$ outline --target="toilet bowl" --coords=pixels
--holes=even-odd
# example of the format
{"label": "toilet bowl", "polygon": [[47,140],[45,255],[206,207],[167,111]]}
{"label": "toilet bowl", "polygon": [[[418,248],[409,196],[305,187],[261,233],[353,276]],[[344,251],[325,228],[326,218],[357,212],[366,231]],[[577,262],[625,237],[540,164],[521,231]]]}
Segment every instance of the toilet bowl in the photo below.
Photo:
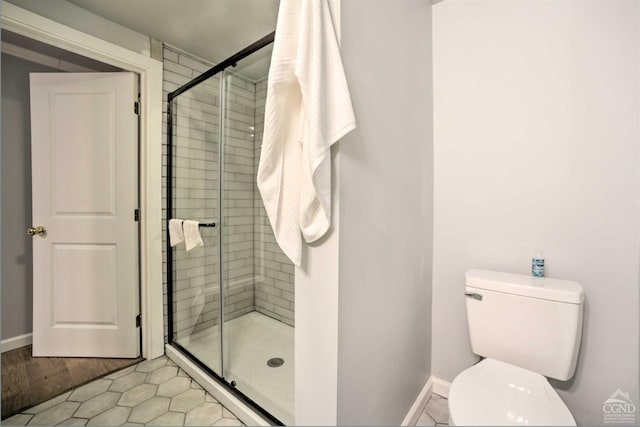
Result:
{"label": "toilet bowl", "polygon": [[566,381],[574,375],[581,338],[584,294],[581,285],[572,281],[474,269],[466,271],[464,292],[470,341],[472,352],[485,359],[460,373],[453,381],[449,391],[448,402],[451,425],[483,425],[487,426],[510,425],[576,425],[574,417],[545,377]]}
{"label": "toilet bowl", "polygon": [[488,426],[513,426],[522,425],[545,426],[576,426],[575,421],[569,410],[545,377],[537,373],[503,362],[491,359],[486,359],[459,374],[451,385],[448,398],[449,412],[449,424],[461,426],[481,425]]}

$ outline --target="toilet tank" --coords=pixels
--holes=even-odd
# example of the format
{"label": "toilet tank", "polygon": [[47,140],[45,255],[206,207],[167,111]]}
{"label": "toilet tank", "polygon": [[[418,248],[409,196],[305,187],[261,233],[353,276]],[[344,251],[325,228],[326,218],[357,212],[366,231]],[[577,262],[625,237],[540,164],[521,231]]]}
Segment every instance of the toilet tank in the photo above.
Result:
{"label": "toilet tank", "polygon": [[472,349],[475,354],[509,363],[560,380],[568,380],[574,375],[581,337],[584,298],[582,286],[573,281],[537,277],[476,269],[471,269],[465,273],[465,291],[467,318]]}

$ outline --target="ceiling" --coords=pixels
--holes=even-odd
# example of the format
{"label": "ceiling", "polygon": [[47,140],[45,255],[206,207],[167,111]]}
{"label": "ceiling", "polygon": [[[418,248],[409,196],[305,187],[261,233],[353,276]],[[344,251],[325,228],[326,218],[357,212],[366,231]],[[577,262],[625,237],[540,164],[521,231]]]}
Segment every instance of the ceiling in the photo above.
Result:
{"label": "ceiling", "polygon": [[[275,29],[279,0],[67,0],[70,2],[102,17],[163,42],[167,43],[211,62],[218,63],[271,32]],[[266,76],[269,60],[268,52],[262,52],[262,58],[255,61],[248,59],[239,72],[255,80]]]}

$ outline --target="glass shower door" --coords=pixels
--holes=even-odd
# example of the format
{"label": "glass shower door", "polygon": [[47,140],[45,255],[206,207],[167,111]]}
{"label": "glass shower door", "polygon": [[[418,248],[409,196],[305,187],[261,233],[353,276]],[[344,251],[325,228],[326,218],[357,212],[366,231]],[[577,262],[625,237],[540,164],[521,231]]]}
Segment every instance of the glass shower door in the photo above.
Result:
{"label": "glass shower door", "polygon": [[294,422],[294,267],[277,245],[256,185],[262,140],[268,68],[271,55],[272,34],[260,41],[240,60],[231,61],[235,56],[171,93],[171,133],[167,182],[173,183],[167,190],[168,215],[174,218],[200,221],[203,246],[187,253],[183,245],[168,249],[169,283],[170,343],[177,346],[185,355],[279,421],[288,425]]}
{"label": "glass shower door", "polygon": [[174,217],[185,220],[195,220],[201,223],[200,230],[203,246],[188,252],[183,244],[172,249],[173,265],[173,288],[173,341],[185,349],[218,375],[222,375],[221,324],[221,306],[219,272],[220,267],[219,232],[219,164],[220,76],[216,75],[174,98],[172,107],[173,125],[173,144],[172,163],[173,183],[172,196]]}
{"label": "glass shower door", "polygon": [[223,361],[224,377],[242,393],[286,425],[294,425],[294,391],[293,266],[278,247],[269,224],[256,183],[261,148],[267,73],[263,67],[255,67],[261,61],[269,61],[271,52],[269,47],[238,62],[237,66],[224,71],[221,109],[223,128],[221,133],[222,161],[222,183],[221,198],[222,226]]}

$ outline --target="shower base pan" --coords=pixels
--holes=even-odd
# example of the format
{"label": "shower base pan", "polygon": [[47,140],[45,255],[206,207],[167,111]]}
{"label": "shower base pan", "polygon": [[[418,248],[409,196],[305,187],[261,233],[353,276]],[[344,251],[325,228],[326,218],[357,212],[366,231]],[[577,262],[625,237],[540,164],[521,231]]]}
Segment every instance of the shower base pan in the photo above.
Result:
{"label": "shower base pan", "polygon": [[[294,328],[281,322],[254,311],[229,321],[225,322],[225,380],[230,383],[235,382],[236,389],[286,425],[293,425],[295,420],[294,381]],[[214,327],[175,341],[215,373],[220,372],[220,339],[218,327]],[[250,417],[245,421],[239,412],[235,414],[246,424],[255,424],[257,419]],[[181,353],[172,348],[172,352],[177,353],[188,361]],[[282,359],[283,363],[274,363],[274,359]],[[180,361],[174,360],[181,367]],[[217,393],[211,392],[215,398]],[[174,358],[167,352],[168,357]],[[233,394],[225,389],[228,394]]]}

